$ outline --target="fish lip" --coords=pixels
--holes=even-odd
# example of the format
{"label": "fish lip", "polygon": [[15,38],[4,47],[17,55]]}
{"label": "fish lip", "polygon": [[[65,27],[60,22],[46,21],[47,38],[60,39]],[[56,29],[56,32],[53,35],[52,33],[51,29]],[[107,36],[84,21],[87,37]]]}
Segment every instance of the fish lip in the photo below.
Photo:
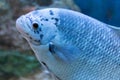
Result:
{"label": "fish lip", "polygon": [[20,33],[25,32],[22,27],[23,27],[21,18],[24,16],[19,17],[16,21],[16,27],[17,29]]}
{"label": "fish lip", "polygon": [[20,24],[17,24],[16,22],[16,27],[20,34],[21,32],[22,35],[26,35],[23,33],[25,33],[23,29],[21,28]]}
{"label": "fish lip", "polygon": [[[23,24],[27,24],[23,22],[23,19],[26,19],[25,15],[23,15],[17,19],[16,22],[16,27],[19,32],[24,35],[25,35],[30,32],[28,31],[30,30],[26,29],[28,30],[24,29],[28,27],[24,27],[26,26]],[[28,24],[27,26],[29,26]]]}

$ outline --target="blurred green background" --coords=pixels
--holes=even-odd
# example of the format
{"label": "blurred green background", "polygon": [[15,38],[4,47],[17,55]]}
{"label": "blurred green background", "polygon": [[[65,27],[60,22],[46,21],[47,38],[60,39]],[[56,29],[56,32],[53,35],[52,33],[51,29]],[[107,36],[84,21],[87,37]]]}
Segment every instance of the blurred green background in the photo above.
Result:
{"label": "blurred green background", "polygon": [[[114,25],[119,27],[120,25],[120,4],[120,0],[0,0],[0,80],[26,80],[22,78],[22,79],[19,77],[34,76],[36,73],[41,72],[41,66],[37,60],[34,54],[30,48],[27,42],[22,37],[18,32],[16,29],[15,24],[16,19],[21,15],[29,12],[36,9],[39,9],[51,7],[57,7],[71,9],[77,11],[79,11],[85,14],[95,18],[101,21],[109,24]],[[25,79],[28,80],[36,80],[34,79]],[[42,80],[40,79],[35,79],[38,80]]]}

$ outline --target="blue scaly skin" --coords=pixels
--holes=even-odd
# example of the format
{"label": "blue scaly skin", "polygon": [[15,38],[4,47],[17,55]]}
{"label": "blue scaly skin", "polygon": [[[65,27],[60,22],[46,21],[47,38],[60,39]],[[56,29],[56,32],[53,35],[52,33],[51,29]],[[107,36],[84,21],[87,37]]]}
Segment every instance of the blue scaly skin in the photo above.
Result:
{"label": "blue scaly skin", "polygon": [[24,15],[17,19],[16,24],[18,30],[29,43],[40,63],[43,62],[48,66],[49,70],[62,80],[120,80],[120,35],[119,33],[120,29],[116,27],[109,25],[108,25],[81,13],[70,10],[57,8],[46,8],[48,9],[36,10],[31,12],[25,15]]}

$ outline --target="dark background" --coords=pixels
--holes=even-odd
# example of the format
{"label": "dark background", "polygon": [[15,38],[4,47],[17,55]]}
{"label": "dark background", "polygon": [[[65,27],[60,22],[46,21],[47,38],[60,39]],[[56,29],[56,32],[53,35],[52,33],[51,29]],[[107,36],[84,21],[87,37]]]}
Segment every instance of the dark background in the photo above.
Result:
{"label": "dark background", "polygon": [[108,24],[109,24],[120,27],[120,0],[74,0],[76,4],[80,7],[82,13],[83,12],[85,14],[86,14],[95,18],[99,20]]}

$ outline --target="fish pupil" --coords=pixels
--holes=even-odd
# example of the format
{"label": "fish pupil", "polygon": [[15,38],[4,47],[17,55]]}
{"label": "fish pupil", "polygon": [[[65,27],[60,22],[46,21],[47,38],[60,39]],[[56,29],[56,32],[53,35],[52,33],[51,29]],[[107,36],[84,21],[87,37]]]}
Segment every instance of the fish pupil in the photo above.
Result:
{"label": "fish pupil", "polygon": [[38,29],[39,25],[37,23],[33,23],[33,27],[35,30]]}

